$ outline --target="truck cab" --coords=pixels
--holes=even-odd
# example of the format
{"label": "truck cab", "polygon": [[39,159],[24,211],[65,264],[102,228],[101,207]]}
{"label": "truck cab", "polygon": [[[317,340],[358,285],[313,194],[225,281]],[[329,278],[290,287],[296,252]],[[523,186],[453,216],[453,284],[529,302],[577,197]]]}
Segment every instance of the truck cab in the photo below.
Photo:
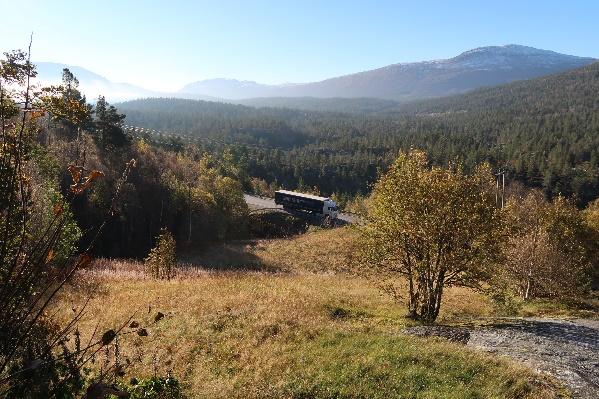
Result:
{"label": "truck cab", "polygon": [[337,219],[338,215],[338,208],[336,202],[330,199],[326,199],[324,202],[323,207],[323,211],[322,213],[324,217],[328,216],[332,219]]}

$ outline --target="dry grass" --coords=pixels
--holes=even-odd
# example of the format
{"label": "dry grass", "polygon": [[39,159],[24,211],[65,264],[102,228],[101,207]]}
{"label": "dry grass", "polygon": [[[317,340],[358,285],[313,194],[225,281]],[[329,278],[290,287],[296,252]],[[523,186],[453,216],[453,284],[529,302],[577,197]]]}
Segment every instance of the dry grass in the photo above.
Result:
{"label": "dry grass", "polygon": [[357,253],[358,248],[356,242],[357,230],[351,227],[345,227],[332,230],[328,229],[317,230],[291,239],[281,240],[272,240],[257,248],[255,253],[264,263],[278,269],[298,272],[305,271],[320,273],[341,272],[353,269],[358,262]]}
{"label": "dry grass", "polygon": [[[229,244],[189,257],[204,267],[184,266],[176,278],[170,281],[159,281],[146,278],[141,263],[102,260],[80,277],[98,288],[79,327],[84,337],[89,336],[99,321],[100,330],[116,327],[133,314],[136,320],[151,325],[147,339],[128,334],[121,342],[121,351],[134,362],[127,373],[138,376],[164,374],[170,369],[185,384],[190,397],[254,398],[263,397],[397,397],[424,398],[555,398],[553,386],[526,369],[509,362],[473,352],[452,344],[403,336],[400,330],[412,322],[404,317],[404,309],[363,278],[344,274],[315,273],[332,265],[340,269],[351,260],[352,246],[348,240],[354,232],[348,229],[340,232],[318,231],[293,239]],[[491,315],[494,309],[484,297],[465,289],[449,289],[443,306],[441,323],[460,323],[472,318]],[[63,296],[60,310],[63,317],[68,318],[72,306],[79,306],[86,298],[86,289],[72,289]],[[151,321],[158,310],[167,316],[155,325]]]}
{"label": "dry grass", "polygon": [[315,229],[309,233],[286,239],[243,240],[214,245],[206,249],[201,249],[194,251],[188,251],[179,258],[183,264],[209,270],[247,270],[277,272],[312,273],[326,273],[347,271],[351,266],[357,262],[355,237],[358,233],[352,227],[333,229]]}

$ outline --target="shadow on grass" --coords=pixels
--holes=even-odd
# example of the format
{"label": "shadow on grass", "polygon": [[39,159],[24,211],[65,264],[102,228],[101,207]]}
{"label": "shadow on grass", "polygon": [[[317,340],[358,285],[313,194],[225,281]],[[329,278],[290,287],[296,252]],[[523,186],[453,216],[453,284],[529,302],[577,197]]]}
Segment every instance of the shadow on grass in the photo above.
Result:
{"label": "shadow on grass", "polygon": [[308,229],[310,224],[309,220],[283,212],[260,212],[251,214],[249,220],[249,229],[250,237],[255,238],[286,238],[305,233]]}
{"label": "shadow on grass", "polygon": [[207,248],[191,251],[179,257],[179,261],[185,265],[179,268],[200,269],[214,271],[252,271],[275,272],[280,270],[272,265],[265,264],[253,251],[258,242],[251,240],[241,240],[224,243],[215,244]]}

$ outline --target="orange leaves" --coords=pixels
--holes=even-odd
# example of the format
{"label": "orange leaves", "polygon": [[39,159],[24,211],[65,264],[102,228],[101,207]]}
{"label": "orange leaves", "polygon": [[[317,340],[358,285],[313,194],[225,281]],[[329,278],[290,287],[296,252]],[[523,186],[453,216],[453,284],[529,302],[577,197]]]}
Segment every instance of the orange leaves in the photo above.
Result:
{"label": "orange leaves", "polygon": [[63,207],[61,203],[56,203],[53,207],[53,213],[56,217],[57,216],[61,215],[63,211]]}
{"label": "orange leaves", "polygon": [[36,109],[35,110],[31,110],[30,117],[36,119],[45,115],[45,111],[44,110]]}
{"label": "orange leaves", "polygon": [[82,166],[77,166],[70,164],[67,168],[68,170],[71,174],[73,182],[78,182],[81,178],[82,173],[84,169]]}
{"label": "orange leaves", "polygon": [[82,254],[79,258],[76,267],[77,269],[81,269],[85,268],[91,263],[92,259],[90,255],[86,254]]}
{"label": "orange leaves", "polygon": [[55,255],[54,250],[52,249],[50,249],[46,257],[46,263],[48,263],[54,259]]}
{"label": "orange leaves", "polygon": [[83,177],[83,172],[86,170],[81,166],[69,165],[67,169],[68,169],[71,174],[73,184],[70,185],[70,191],[75,194],[80,194],[88,188],[89,188],[94,181],[99,177],[104,176],[103,172],[96,170],[92,170],[87,177]]}

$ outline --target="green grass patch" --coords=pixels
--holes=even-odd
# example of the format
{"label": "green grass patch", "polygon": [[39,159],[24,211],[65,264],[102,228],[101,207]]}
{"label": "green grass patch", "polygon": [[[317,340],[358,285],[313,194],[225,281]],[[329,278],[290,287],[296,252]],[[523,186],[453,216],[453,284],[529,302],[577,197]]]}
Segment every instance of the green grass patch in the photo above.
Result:
{"label": "green grass patch", "polygon": [[552,397],[553,393],[542,394],[544,382],[536,378],[531,372],[506,361],[475,353],[460,346],[438,341],[400,336],[329,332],[310,341],[300,342],[282,353],[278,367],[270,368],[267,374],[254,374],[257,380],[249,381],[242,377],[237,380],[235,397],[276,398],[440,398],[454,399],[473,398],[537,398]]}

